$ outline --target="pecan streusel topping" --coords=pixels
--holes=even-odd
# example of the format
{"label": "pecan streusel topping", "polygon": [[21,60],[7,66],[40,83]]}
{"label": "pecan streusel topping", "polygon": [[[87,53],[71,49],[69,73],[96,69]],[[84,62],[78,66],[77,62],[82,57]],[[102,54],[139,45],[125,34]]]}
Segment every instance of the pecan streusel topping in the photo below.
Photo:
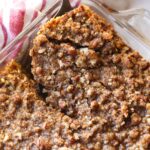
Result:
{"label": "pecan streusel topping", "polygon": [[150,148],[150,126],[149,122],[150,84],[150,63],[142,58],[139,53],[133,50],[125,44],[108,23],[103,18],[99,16],[86,6],[79,6],[79,7],[67,13],[63,16],[52,19],[42,27],[34,41],[33,47],[30,52],[32,59],[32,72],[36,81],[44,87],[43,92],[48,94],[46,101],[47,103],[68,116],[78,121],[80,125],[79,133],[75,135],[77,139],[83,138],[87,145],[87,149],[121,149],[119,150],[128,149],[130,150],[143,148],[145,150]]}

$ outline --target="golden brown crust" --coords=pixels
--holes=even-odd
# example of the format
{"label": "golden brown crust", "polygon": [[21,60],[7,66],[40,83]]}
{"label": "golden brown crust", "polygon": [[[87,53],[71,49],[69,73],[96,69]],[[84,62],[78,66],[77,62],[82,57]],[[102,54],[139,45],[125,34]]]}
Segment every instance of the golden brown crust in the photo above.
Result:
{"label": "golden brown crust", "polygon": [[0,150],[11,150],[9,149],[17,150],[21,150],[25,149],[30,150],[48,150],[53,149],[53,150],[61,148],[68,149],[66,148],[75,149],[79,148],[84,150],[86,146],[84,143],[82,144],[79,143],[73,135],[77,132],[73,121],[71,118],[53,110],[46,106],[45,102],[37,95],[34,81],[29,79],[23,74],[20,66],[14,62],[10,62],[4,69],[0,71]]}
{"label": "golden brown crust", "polygon": [[35,80],[44,86],[44,92],[48,93],[47,103],[51,105],[79,122],[80,128],[75,136],[86,144],[88,149],[138,149],[142,148],[146,150],[150,148],[150,133],[149,116],[150,90],[150,63],[144,60],[140,55],[125,44],[116,34],[110,25],[102,18],[85,6],[81,6],[60,17],[51,20],[43,26],[34,41],[34,45],[30,53],[32,57],[32,70]]}
{"label": "golden brown crust", "polygon": [[113,33],[111,25],[108,24],[104,19],[93,12],[89,7],[82,5],[81,6],[67,13],[62,16],[52,19],[42,26],[39,32],[39,34],[43,34],[47,36],[47,38],[55,39],[57,40],[64,41],[68,41],[72,42],[81,46],[89,46],[90,48],[101,47],[104,45],[105,40],[111,41],[110,40],[112,39]]}

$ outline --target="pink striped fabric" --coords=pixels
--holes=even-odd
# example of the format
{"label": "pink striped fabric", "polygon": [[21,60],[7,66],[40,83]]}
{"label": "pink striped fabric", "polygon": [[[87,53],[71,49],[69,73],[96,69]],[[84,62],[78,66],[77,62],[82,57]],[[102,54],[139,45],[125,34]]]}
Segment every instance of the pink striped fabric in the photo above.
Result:
{"label": "pink striped fabric", "polygon": [[[51,4],[52,0],[1,0],[0,3],[0,50],[3,48],[19,34],[27,24],[31,22],[38,16],[39,12],[42,12],[46,6]],[[80,0],[70,0],[70,2],[73,7],[79,4]]]}

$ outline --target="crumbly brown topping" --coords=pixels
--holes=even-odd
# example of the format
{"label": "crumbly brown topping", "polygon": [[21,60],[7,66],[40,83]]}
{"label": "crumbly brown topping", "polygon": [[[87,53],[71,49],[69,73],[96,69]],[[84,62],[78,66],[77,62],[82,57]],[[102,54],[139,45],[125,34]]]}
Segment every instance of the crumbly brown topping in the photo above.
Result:
{"label": "crumbly brown topping", "polygon": [[[60,17],[51,20],[43,26],[34,41],[34,45],[30,53],[32,57],[32,72],[36,81],[44,86],[43,92],[49,93],[46,99],[48,104],[59,110],[73,119],[78,121],[80,125],[78,129],[78,133],[74,135],[76,139],[82,138],[87,145],[87,149],[122,149],[150,149],[150,121],[149,117],[150,89],[150,63],[144,60],[140,55],[125,44],[116,34],[110,25],[102,18],[85,6],[81,6]],[[73,127],[78,127],[78,125],[73,125]]]}
{"label": "crumbly brown topping", "polygon": [[26,77],[22,72],[19,65],[12,61],[7,67],[0,71],[0,131],[0,149],[3,150],[51,150],[49,149],[56,150],[60,150],[85,149],[88,147],[86,142],[82,141],[83,137],[78,137],[84,135],[78,129],[81,127],[78,121],[74,120],[67,116],[46,106],[45,102],[37,95],[35,88],[35,83],[31,80]]}
{"label": "crumbly brown topping", "polygon": [[84,46],[88,46],[91,48],[95,48],[102,47],[104,44],[105,40],[107,40],[111,41],[113,35],[112,27],[101,17],[92,12],[88,7],[84,6],[81,6],[77,8],[62,16],[55,18],[57,19],[52,19],[42,26],[40,32],[39,30],[39,34],[45,34],[48,38],[55,39],[61,41],[68,41]]}

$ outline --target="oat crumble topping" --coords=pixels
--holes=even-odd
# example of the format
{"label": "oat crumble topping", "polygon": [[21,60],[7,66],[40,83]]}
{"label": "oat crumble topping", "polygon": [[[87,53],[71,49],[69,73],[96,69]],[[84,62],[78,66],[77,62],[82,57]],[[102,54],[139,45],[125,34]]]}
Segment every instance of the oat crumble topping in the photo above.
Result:
{"label": "oat crumble topping", "polygon": [[43,92],[47,93],[48,95],[46,99],[47,104],[51,105],[56,109],[65,114],[73,119],[78,120],[80,127],[78,135],[74,135],[77,139],[81,138],[81,133],[83,133],[84,140],[87,144],[87,149],[109,149],[111,150],[118,149],[122,150],[127,149],[131,150],[138,149],[150,149],[150,126],[149,121],[150,85],[150,63],[142,58],[139,53],[133,50],[125,44],[108,23],[103,18],[99,16],[86,6],[79,6],[79,7],[64,15],[55,19],[52,19],[44,25],[42,27],[34,41],[34,45],[30,52],[32,59],[32,72],[36,81],[44,87]]}
{"label": "oat crumble topping", "polygon": [[[150,63],[142,58],[139,53],[127,46],[116,33],[113,28],[109,23],[86,6],[81,5],[77,8],[59,17],[52,19],[42,26],[34,40],[33,46],[30,51],[30,55],[32,59],[32,73],[35,79],[30,79],[17,63],[13,61],[8,64],[5,68],[0,70],[0,150],[142,150],[150,150]],[[37,84],[43,87],[42,92],[47,94],[45,100],[37,91]]]}

